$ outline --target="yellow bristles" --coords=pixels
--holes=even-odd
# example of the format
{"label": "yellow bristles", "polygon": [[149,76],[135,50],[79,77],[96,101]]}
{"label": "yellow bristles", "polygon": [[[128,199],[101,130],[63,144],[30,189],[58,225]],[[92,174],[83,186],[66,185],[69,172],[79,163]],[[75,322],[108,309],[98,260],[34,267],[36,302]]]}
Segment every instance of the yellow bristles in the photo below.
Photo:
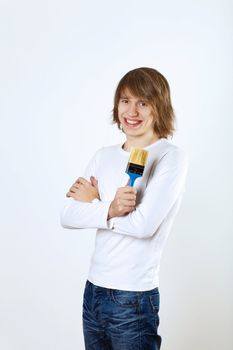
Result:
{"label": "yellow bristles", "polygon": [[140,165],[145,166],[148,156],[149,152],[146,150],[140,148],[136,148],[132,147],[130,152],[129,163],[131,163]]}

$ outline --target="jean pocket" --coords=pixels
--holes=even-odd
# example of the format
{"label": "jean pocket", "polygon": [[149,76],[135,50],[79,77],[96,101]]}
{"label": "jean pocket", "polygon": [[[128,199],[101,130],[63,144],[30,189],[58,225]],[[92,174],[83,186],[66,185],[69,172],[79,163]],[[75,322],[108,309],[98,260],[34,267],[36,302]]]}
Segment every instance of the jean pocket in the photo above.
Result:
{"label": "jean pocket", "polygon": [[152,310],[156,313],[160,312],[159,311],[160,305],[160,295],[158,291],[154,293],[150,295],[149,294],[149,299]]}
{"label": "jean pocket", "polygon": [[116,305],[129,308],[135,307],[139,305],[139,296],[138,292],[125,291],[117,290],[112,290],[111,293],[112,298]]}

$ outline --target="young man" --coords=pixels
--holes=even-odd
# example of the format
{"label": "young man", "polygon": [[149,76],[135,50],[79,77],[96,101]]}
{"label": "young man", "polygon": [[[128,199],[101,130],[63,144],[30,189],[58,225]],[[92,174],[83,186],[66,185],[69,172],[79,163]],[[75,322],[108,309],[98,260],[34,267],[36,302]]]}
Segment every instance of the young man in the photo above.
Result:
{"label": "young man", "polygon": [[[155,69],[143,67],[128,72],[120,81],[115,92],[113,114],[113,120],[126,136],[125,143],[101,148],[95,154],[89,163],[83,177],[79,177],[67,194],[67,202],[61,213],[61,225],[66,228],[97,228],[95,247],[84,292],[83,303],[83,329],[86,350],[159,350],[161,345],[161,337],[158,333],[160,296],[159,289],[159,268],[161,255],[172,224],[179,208],[184,190],[187,170],[187,158],[185,152],[167,140],[169,135],[173,135],[175,118],[171,102],[169,85],[164,76]],[[129,186],[128,176],[125,172],[131,147],[143,148],[149,151],[148,159],[142,176],[135,181],[134,187]]]}

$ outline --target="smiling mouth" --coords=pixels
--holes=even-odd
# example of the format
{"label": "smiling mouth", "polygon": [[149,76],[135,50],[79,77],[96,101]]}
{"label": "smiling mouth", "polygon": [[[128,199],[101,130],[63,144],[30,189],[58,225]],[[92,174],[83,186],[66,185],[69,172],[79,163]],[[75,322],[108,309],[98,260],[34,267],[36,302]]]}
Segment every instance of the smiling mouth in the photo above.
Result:
{"label": "smiling mouth", "polygon": [[126,126],[132,127],[134,128],[138,126],[142,123],[142,120],[131,120],[127,118],[124,118],[124,122]]}

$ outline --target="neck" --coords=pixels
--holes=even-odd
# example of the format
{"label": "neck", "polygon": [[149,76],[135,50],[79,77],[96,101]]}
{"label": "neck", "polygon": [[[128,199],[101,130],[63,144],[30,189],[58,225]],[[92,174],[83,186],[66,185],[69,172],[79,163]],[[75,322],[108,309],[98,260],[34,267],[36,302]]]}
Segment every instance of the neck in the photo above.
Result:
{"label": "neck", "polygon": [[158,135],[153,135],[152,137],[146,140],[144,139],[137,138],[137,139],[133,137],[127,136],[127,141],[124,143],[123,148],[124,150],[129,151],[130,151],[131,147],[143,148],[148,146],[152,144],[161,138],[158,137]]}

